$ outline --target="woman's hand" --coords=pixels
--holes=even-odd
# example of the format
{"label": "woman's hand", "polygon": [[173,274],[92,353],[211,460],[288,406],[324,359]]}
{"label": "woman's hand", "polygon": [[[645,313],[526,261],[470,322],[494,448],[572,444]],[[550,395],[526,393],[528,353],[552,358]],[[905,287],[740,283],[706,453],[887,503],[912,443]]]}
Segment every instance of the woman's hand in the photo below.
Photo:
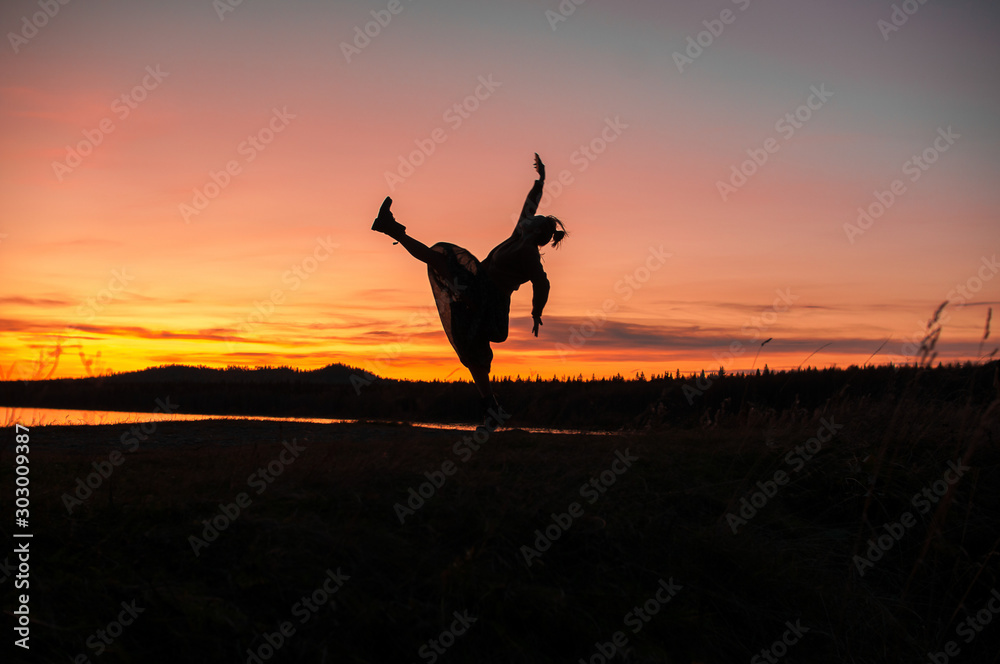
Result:
{"label": "woman's hand", "polygon": [[539,336],[538,335],[539,327],[542,323],[540,316],[534,316],[533,319],[533,325],[532,332],[535,337]]}
{"label": "woman's hand", "polygon": [[539,153],[535,153],[535,160],[534,169],[538,172],[540,180],[545,181],[545,167],[540,158],[538,154]]}

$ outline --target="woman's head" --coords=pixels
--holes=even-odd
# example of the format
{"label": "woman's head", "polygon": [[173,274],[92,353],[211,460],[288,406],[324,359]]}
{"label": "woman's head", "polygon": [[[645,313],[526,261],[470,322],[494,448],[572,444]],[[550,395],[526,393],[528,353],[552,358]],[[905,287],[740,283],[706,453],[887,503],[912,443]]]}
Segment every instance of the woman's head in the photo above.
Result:
{"label": "woman's head", "polygon": [[551,215],[545,216],[537,215],[523,221],[525,226],[522,232],[539,246],[544,246],[551,241],[553,247],[558,247],[562,240],[567,234],[562,222],[556,217]]}

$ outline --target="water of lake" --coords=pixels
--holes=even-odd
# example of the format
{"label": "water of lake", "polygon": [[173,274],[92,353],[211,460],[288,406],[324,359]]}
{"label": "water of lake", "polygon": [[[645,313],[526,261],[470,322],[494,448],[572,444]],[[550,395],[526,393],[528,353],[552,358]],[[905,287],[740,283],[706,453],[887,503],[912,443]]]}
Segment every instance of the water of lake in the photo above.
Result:
{"label": "water of lake", "polygon": [[[30,427],[69,425],[100,425],[131,424],[143,422],[220,420],[294,422],[325,424],[356,423],[360,420],[346,419],[283,417],[195,414],[167,413],[158,412],[154,413],[111,411],[36,408],[24,408],[0,406],[0,426],[12,426],[19,424]],[[412,422],[411,426],[438,429],[469,431],[475,431],[476,425],[469,423],[434,423]],[[614,432],[588,431],[522,427],[517,428],[533,433],[560,434],[610,434]],[[386,420],[386,424],[399,424]]]}

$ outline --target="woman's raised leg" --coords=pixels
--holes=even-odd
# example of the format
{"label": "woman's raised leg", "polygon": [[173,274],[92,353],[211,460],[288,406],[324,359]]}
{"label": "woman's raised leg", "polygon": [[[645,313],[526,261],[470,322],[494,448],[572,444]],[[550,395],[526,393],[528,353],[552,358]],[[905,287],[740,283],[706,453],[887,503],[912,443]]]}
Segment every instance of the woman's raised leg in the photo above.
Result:
{"label": "woman's raised leg", "polygon": [[410,254],[419,260],[429,265],[442,274],[446,274],[446,266],[447,260],[444,254],[434,251],[420,241],[405,234],[405,231],[402,235],[395,238]]}
{"label": "woman's raised leg", "polygon": [[386,197],[381,206],[378,216],[372,226],[372,230],[384,233],[401,244],[412,256],[429,265],[443,274],[446,269],[446,259],[443,254],[434,251],[421,242],[407,235],[404,227],[396,221],[390,209],[391,203],[391,197]]}

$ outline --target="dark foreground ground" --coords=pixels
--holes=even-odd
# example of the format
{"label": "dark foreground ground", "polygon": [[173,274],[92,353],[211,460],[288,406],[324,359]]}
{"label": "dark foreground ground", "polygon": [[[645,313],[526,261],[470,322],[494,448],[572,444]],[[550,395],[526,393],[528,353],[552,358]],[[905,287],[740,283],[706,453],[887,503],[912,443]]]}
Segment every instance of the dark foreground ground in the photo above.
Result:
{"label": "dark foreground ground", "polygon": [[[14,430],[4,427],[0,470],[4,532],[32,532],[29,593],[31,659],[13,647],[17,661],[70,662],[607,662],[999,662],[1000,613],[1000,458],[997,409],[928,404],[817,411],[779,420],[748,417],[727,425],[602,435],[533,434],[511,428],[494,433],[474,451],[462,440],[472,433],[375,424],[329,425],[226,422],[161,423],[142,441],[126,425],[37,427],[30,431],[30,526],[13,528]],[[14,544],[0,555],[6,640],[16,617]]]}

